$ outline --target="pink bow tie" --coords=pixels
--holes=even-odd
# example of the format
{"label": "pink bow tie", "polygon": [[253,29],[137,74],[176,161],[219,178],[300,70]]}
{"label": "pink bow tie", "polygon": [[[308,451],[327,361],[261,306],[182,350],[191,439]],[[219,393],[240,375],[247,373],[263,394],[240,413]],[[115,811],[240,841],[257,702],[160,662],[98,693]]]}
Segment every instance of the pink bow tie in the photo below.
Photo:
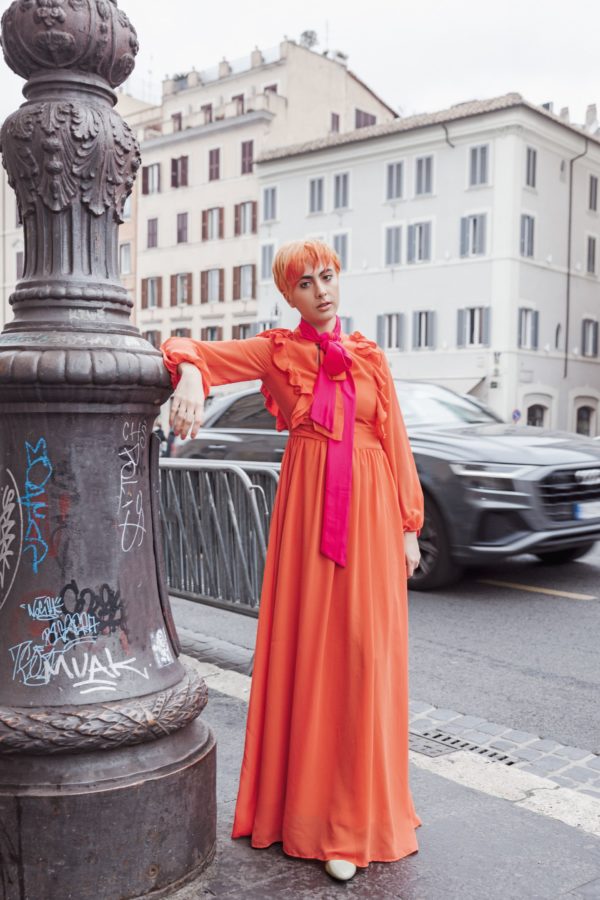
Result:
{"label": "pink bow tie", "polygon": [[[351,373],[352,359],[341,343],[341,320],[336,316],[336,325],[331,333],[320,333],[302,318],[299,329],[302,337],[317,344],[323,352],[323,357],[313,392],[313,402],[310,415],[312,420],[330,432],[334,430],[337,384],[342,392],[344,415],[343,431],[341,441],[328,437],[324,507],[321,537],[321,552],[341,566],[346,566],[350,506],[352,482],[352,464],[356,402],[356,387]],[[332,380],[343,373],[347,373],[344,380]]]}

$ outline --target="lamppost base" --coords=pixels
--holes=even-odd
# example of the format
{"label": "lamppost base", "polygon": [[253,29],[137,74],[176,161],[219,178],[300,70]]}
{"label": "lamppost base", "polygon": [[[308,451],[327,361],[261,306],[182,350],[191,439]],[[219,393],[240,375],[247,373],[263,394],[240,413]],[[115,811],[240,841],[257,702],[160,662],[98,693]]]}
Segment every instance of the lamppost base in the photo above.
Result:
{"label": "lamppost base", "polygon": [[0,896],[5,900],[119,900],[162,895],[171,886],[184,883],[193,875],[198,875],[214,856],[216,837],[216,748],[213,732],[200,719],[170,736],[157,741],[110,751],[78,754],[76,766],[72,756],[0,756]]}

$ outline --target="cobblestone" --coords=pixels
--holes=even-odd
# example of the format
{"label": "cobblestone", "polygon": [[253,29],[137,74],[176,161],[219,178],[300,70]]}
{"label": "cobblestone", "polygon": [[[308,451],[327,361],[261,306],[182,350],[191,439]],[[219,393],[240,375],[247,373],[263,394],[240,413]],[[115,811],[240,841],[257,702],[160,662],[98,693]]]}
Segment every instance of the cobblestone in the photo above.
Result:
{"label": "cobblestone", "polygon": [[517,743],[524,743],[535,740],[539,739],[539,736],[537,735],[522,731],[515,730],[511,731],[507,731],[503,736],[505,739],[513,741]]}
{"label": "cobblestone", "polygon": [[514,750],[518,746],[514,742],[501,739],[498,739],[490,743],[490,747],[497,749],[508,751]]}
{"label": "cobblestone", "polygon": [[566,757],[571,760],[580,760],[590,756],[590,751],[586,751],[580,748],[576,748],[571,746],[561,746],[560,749],[555,749],[554,754]]}
{"label": "cobblestone", "polygon": [[461,714],[456,711],[448,709],[435,709],[429,714],[429,718],[440,721],[448,721],[456,718]]}
{"label": "cobblestone", "polygon": [[478,726],[478,730],[486,733],[487,734],[498,736],[509,730],[506,726],[497,723],[491,722],[486,722]]}
{"label": "cobblestone", "polygon": [[518,748],[511,752],[515,758],[530,761],[541,758],[543,755],[541,751],[538,751],[527,748]]}
{"label": "cobblestone", "polygon": [[573,766],[568,768],[561,773],[579,782],[585,782],[583,783],[591,782],[595,776],[594,772],[582,766]]}
{"label": "cobblestone", "polygon": [[563,747],[557,742],[552,740],[544,739],[539,739],[531,743],[527,746],[532,749],[550,752],[558,751],[558,748]]}
{"label": "cobblestone", "polygon": [[409,705],[410,710],[411,714],[416,715],[427,713],[429,711],[435,708],[430,704],[419,701],[414,700],[410,700]]}
{"label": "cobblestone", "polygon": [[547,756],[539,759],[534,762],[523,765],[519,765],[519,767],[527,771],[534,772],[538,774],[546,775],[550,772],[557,771],[564,767],[565,763],[564,759],[551,756]]}

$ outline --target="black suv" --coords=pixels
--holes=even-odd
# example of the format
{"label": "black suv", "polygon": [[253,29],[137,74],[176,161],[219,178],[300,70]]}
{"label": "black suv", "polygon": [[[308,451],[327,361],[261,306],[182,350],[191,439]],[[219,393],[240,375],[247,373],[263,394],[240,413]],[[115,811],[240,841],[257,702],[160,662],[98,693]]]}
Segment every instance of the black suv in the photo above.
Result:
{"label": "black suv", "polygon": [[[432,589],[454,581],[465,566],[487,563],[528,551],[546,562],[563,563],[584,555],[600,537],[600,443],[577,435],[524,426],[507,425],[481,403],[442,387],[424,382],[395,381],[425,497],[426,517],[420,540],[422,563],[409,585],[414,589]],[[275,432],[273,418],[264,407],[264,398],[258,389],[248,389],[214,400],[207,412],[203,427],[196,439],[183,442],[176,448],[177,458],[280,462],[288,434]]]}

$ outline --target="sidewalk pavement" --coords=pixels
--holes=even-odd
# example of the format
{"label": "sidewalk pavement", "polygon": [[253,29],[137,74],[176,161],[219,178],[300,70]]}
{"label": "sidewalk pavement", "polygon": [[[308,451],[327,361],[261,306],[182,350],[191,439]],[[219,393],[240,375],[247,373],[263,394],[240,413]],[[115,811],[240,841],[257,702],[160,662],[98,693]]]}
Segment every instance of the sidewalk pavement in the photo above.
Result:
{"label": "sidewalk pavement", "polygon": [[248,838],[232,841],[230,835],[242,753],[250,680],[245,673],[251,657],[256,621],[174,599],[174,614],[184,642],[187,664],[199,667],[209,687],[209,703],[203,715],[217,737],[218,844],[215,860],[196,881],[169,894],[170,900],[196,900],[209,897],[266,900],[281,898],[339,898],[341,894],[372,900],[395,898],[403,900],[499,900],[600,899],[600,800],[526,770],[507,766],[468,750],[444,751],[434,758],[411,750],[411,785],[415,806],[423,824],[416,832],[420,851],[393,864],[373,863],[347,883],[337,883],[326,875],[320,862],[286,857],[279,843],[265,850],[251,849]]}

